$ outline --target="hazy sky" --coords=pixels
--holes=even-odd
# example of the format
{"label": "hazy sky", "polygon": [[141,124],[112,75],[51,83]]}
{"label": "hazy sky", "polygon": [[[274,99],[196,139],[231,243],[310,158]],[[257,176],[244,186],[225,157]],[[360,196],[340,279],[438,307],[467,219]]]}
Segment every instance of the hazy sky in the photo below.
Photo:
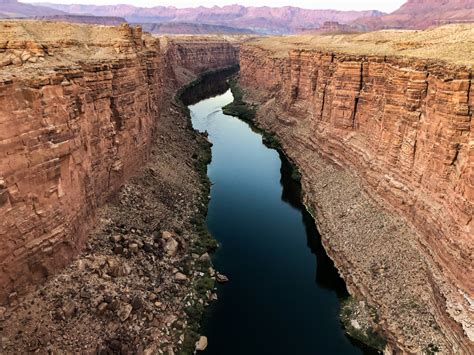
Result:
{"label": "hazy sky", "polygon": [[131,4],[136,6],[149,7],[161,5],[166,6],[171,5],[177,7],[195,7],[200,5],[209,7],[215,5],[221,6],[238,3],[242,5],[251,6],[286,6],[290,5],[304,8],[319,9],[356,10],[364,10],[375,9],[387,12],[393,11],[400,7],[407,0],[312,0],[314,1],[306,0],[150,0],[58,0],[19,0],[23,2],[46,2],[68,4],[89,4],[100,5],[123,4]]}

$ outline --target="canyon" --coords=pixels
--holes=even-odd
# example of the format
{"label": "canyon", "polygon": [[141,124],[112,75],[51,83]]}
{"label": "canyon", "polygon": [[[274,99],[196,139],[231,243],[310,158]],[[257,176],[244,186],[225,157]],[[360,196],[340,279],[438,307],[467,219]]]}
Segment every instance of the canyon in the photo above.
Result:
{"label": "canyon", "polygon": [[243,44],[240,55],[240,83],[246,101],[256,108],[255,124],[275,134],[289,158],[299,167],[307,207],[316,219],[325,247],[345,280],[351,294],[369,305],[375,313],[374,325],[388,341],[388,349],[409,353],[416,353],[436,350],[445,353],[472,353],[474,337],[473,231],[474,195],[472,55],[474,27],[470,25],[453,25],[419,32],[387,31],[356,35],[299,36],[263,39]]}
{"label": "canyon", "polygon": [[[87,231],[93,220],[95,208],[100,205],[143,164],[149,154],[154,128],[162,111],[163,101],[172,97],[167,88],[177,89],[175,82],[184,83],[203,71],[236,63],[237,48],[227,42],[197,41],[168,42],[166,48],[160,48],[160,40],[142,34],[141,29],[125,25],[120,28],[64,25],[39,22],[18,23],[2,21],[0,29],[3,41],[0,45],[2,69],[1,102],[1,188],[0,209],[2,216],[0,237],[2,241],[0,290],[0,299],[4,302],[12,291],[46,277],[50,271],[65,265],[84,244]],[[173,82],[174,69],[178,72]],[[63,39],[68,30],[70,35]]]}
{"label": "canyon", "polygon": [[[40,346],[58,346],[54,341],[41,343],[46,333],[56,335],[69,329],[68,338],[88,336],[91,347],[105,328],[93,328],[102,322],[95,309],[101,302],[94,292],[112,288],[124,297],[127,292],[136,292],[147,283],[142,280],[146,258],[134,256],[151,253],[150,258],[163,257],[170,245],[165,243],[163,253],[159,236],[164,225],[187,235],[163,234],[179,242],[179,253],[172,251],[169,267],[189,257],[182,247],[192,244],[195,232],[189,222],[201,204],[201,179],[194,166],[199,156],[199,145],[206,145],[188,129],[186,116],[174,99],[177,90],[205,71],[235,65],[238,60],[238,43],[215,38],[155,38],[127,25],[116,27],[93,26],[35,21],[0,22],[0,106],[0,215],[0,270],[0,315],[3,351],[30,351]],[[178,271],[175,266],[167,279],[175,293],[184,292],[191,283],[173,274]],[[161,262],[148,265],[148,273],[155,267],[154,278],[165,277],[167,268]],[[59,322],[67,313],[73,320],[45,325],[50,320],[49,313],[60,311]],[[117,328],[123,323],[123,311],[130,313],[129,306],[116,298],[121,316],[115,319]],[[145,289],[135,303],[141,305],[148,299],[166,304],[159,296],[153,299]],[[63,341],[56,349],[78,351],[74,346]],[[42,330],[30,322],[33,313],[43,325]],[[92,311],[92,320],[76,323],[78,315],[86,317]],[[128,263],[113,255],[123,251]],[[137,175],[142,184],[128,186]],[[65,304],[66,311],[57,304],[58,299]],[[146,161],[154,163],[143,171]],[[110,213],[100,212],[103,205]],[[123,281],[139,283],[131,286]],[[110,284],[110,274],[116,280]],[[63,270],[74,259],[72,266]]]}
{"label": "canyon", "polygon": [[[195,332],[189,337],[186,329],[199,318],[197,309],[213,297],[208,285],[209,251],[214,246],[195,214],[202,217],[208,201],[204,168],[209,161],[207,137],[191,130],[182,105],[174,98],[181,88],[205,72],[240,65],[239,83],[247,103],[257,110],[254,123],[277,137],[286,155],[300,170],[305,205],[317,222],[323,244],[356,301],[350,324],[357,331],[361,314],[370,318],[370,327],[387,340],[386,352],[418,353],[423,352],[472,353],[474,336],[473,227],[474,194],[472,54],[474,25],[450,25],[423,31],[384,31],[362,34],[252,38],[244,36],[153,36],[127,24],[112,28],[51,21],[0,21],[0,294],[0,345],[4,352],[49,351],[80,351],[86,338],[89,351],[108,353],[116,351],[173,352],[186,345],[194,350]],[[194,286],[199,285],[203,294],[195,296]]]}

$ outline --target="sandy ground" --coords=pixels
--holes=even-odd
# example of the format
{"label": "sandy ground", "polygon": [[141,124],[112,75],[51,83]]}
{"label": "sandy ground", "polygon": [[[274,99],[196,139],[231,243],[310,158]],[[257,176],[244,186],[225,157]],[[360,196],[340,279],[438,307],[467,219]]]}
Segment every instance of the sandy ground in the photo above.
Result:
{"label": "sandy ground", "polygon": [[270,37],[259,39],[252,43],[257,46],[273,51],[276,57],[287,56],[288,50],[295,49],[309,50],[315,49],[340,52],[359,55],[395,56],[442,60],[452,63],[470,66],[474,65],[474,24],[454,24],[428,29],[423,31],[409,30],[385,30],[373,32],[352,34],[299,35],[280,37]]}

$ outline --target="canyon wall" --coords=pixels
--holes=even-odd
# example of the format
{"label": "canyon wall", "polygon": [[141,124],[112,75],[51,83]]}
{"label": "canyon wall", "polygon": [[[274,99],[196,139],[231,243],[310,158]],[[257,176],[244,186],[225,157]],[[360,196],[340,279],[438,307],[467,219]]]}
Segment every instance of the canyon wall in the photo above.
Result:
{"label": "canyon wall", "polygon": [[[252,43],[242,46],[240,82],[248,101],[260,105],[256,117],[258,124],[278,135],[287,154],[300,167],[307,205],[314,209],[325,245],[345,279],[352,294],[361,295],[378,309],[385,335],[392,347],[409,352],[421,351],[435,344],[448,353],[468,353],[473,349],[474,331],[473,306],[474,302],[473,253],[474,177],[473,120],[474,90],[471,66],[452,65],[441,61],[370,55],[346,54],[334,51],[290,49],[288,54],[278,55],[272,47]],[[396,223],[390,218],[383,219],[387,210],[404,219]],[[324,192],[331,183],[339,184],[324,202]],[[359,199],[358,185],[375,204]],[[341,170],[349,171],[351,177],[337,180]],[[402,314],[404,301],[416,305]],[[429,314],[433,322],[417,323]],[[333,172],[327,176],[322,174],[329,169]]]}
{"label": "canyon wall", "polygon": [[160,124],[161,109],[165,101],[173,100],[177,88],[203,71],[237,64],[238,50],[235,45],[223,40],[206,40],[189,37],[185,40],[161,39],[154,38],[126,25],[117,28],[35,22],[26,23],[12,22],[0,24],[1,39],[0,44],[0,103],[0,238],[0,303],[16,301],[17,295],[67,264],[83,247],[94,222],[96,208],[110,198],[118,188],[144,164],[149,154],[155,127]]}

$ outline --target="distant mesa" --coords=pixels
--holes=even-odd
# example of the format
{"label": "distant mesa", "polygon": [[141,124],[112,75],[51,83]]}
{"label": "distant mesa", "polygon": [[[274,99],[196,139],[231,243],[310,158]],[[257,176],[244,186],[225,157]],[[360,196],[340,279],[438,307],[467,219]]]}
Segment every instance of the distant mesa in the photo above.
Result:
{"label": "distant mesa", "polygon": [[230,34],[254,34],[255,32],[249,29],[243,28],[238,28],[227,26],[219,25],[215,25],[192,23],[170,22],[164,23],[136,23],[142,26],[143,31],[159,34],[207,34],[211,33]]}
{"label": "distant mesa", "polygon": [[359,32],[360,28],[356,26],[347,24],[341,24],[336,21],[326,21],[321,27],[315,28],[303,28],[298,30],[297,33],[308,34],[315,34],[332,33],[330,34],[342,33]]}
{"label": "distant mesa", "polygon": [[76,23],[93,24],[115,26],[128,22],[123,18],[121,17],[103,16],[83,15],[65,14],[60,15],[38,16],[34,16],[34,19],[41,20],[53,21],[66,22]]}

